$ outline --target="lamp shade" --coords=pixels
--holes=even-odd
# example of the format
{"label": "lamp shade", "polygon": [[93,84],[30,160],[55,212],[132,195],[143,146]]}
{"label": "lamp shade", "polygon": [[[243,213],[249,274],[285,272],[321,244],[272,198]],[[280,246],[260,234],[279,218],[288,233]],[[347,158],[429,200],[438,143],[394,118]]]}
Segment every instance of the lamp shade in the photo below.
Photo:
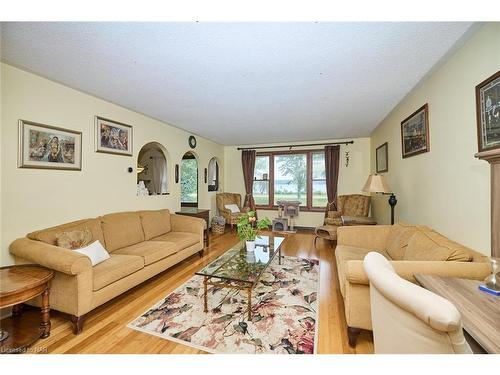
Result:
{"label": "lamp shade", "polygon": [[373,174],[368,176],[368,178],[362,190],[365,192],[374,193],[393,193],[382,175]]}

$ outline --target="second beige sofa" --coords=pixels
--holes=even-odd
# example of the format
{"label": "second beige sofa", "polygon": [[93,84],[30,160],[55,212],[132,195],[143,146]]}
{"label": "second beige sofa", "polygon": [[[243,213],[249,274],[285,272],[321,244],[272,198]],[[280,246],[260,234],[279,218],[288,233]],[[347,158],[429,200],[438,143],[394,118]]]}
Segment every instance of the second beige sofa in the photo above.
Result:
{"label": "second beige sofa", "polygon": [[[70,314],[75,335],[81,331],[85,314],[115,297],[194,254],[203,251],[203,233],[205,226],[205,221],[201,219],[171,214],[166,210],[113,213],[96,218],[86,219],[30,233],[26,237],[14,241],[9,248],[17,264],[35,263],[56,271],[51,284],[50,304],[53,309]],[[57,246],[57,237],[60,233],[87,229],[91,231],[93,240],[99,240],[110,254],[110,258],[92,267],[89,257],[77,252]],[[39,300],[34,303],[39,305]]]}
{"label": "second beige sofa", "polygon": [[349,344],[354,347],[358,335],[362,329],[371,330],[370,288],[368,279],[363,267],[363,259],[369,252],[374,251],[382,254],[390,261],[398,275],[407,280],[416,283],[414,275],[419,273],[479,280],[483,280],[491,271],[487,257],[449,239],[428,227],[424,226],[410,225],[400,223],[392,226],[388,225],[364,226],[344,226],[338,228],[337,237],[337,245],[335,252],[340,288],[344,301],[344,308],[348,331]]}

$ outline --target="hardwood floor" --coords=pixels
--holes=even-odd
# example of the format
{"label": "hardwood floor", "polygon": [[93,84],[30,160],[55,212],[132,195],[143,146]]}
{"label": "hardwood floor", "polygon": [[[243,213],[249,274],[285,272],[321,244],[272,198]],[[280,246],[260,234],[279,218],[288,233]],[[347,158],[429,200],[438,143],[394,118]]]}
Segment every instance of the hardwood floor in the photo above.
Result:
{"label": "hardwood floor", "polygon": [[[235,232],[227,232],[223,235],[211,236],[209,247],[202,258],[195,255],[116,298],[89,313],[84,325],[83,332],[77,336],[73,335],[67,314],[51,311],[52,328],[50,337],[33,344],[36,351],[52,353],[153,353],[192,354],[205,352],[127,328],[127,324],[145,311],[163,297],[193,276],[194,272],[218,256],[238,240]],[[314,235],[310,232],[300,232],[289,236],[283,246],[283,255],[315,258],[320,260],[320,303],[318,345],[318,354],[373,353],[373,340],[370,333],[364,332],[360,335],[356,348],[352,349],[348,346],[343,301],[340,292],[334,255],[334,250],[329,242],[318,239],[316,248],[313,243]],[[27,312],[23,319],[30,319],[31,312]]]}

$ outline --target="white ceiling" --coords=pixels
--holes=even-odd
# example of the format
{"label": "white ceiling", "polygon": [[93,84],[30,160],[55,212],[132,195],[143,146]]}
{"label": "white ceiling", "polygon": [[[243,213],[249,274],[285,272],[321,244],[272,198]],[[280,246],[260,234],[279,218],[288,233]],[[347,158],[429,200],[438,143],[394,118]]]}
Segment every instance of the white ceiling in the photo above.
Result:
{"label": "white ceiling", "polygon": [[367,136],[378,124],[471,27],[471,23],[219,23],[2,23],[2,60],[75,88],[148,115],[225,145],[264,143],[283,141],[313,140]]}

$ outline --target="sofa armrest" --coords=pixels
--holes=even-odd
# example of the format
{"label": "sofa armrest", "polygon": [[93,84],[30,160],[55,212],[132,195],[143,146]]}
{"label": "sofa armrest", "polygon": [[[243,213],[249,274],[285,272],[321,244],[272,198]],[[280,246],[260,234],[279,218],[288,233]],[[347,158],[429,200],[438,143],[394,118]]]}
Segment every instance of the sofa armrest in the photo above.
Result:
{"label": "sofa armrest", "polygon": [[76,275],[92,268],[90,258],[84,255],[74,251],[27,238],[22,238],[14,241],[9,248],[10,253],[17,257],[21,258],[59,272],[70,275]]}
{"label": "sofa armrest", "polygon": [[203,239],[203,232],[206,227],[206,221],[203,219],[189,216],[172,214],[171,217],[171,225],[172,231],[187,232],[199,234],[200,232]]}
{"label": "sofa armrest", "polygon": [[[477,262],[431,261],[390,261],[399,276],[416,284],[415,274],[424,274],[477,280],[482,280],[492,272],[489,263]],[[345,274],[348,282],[354,284],[369,285],[369,281],[364,269],[362,260],[352,260],[347,262]]]}
{"label": "sofa armrest", "polygon": [[385,250],[387,238],[391,228],[391,225],[362,225],[358,226],[342,226],[337,229],[337,245],[343,245],[370,249]]}

